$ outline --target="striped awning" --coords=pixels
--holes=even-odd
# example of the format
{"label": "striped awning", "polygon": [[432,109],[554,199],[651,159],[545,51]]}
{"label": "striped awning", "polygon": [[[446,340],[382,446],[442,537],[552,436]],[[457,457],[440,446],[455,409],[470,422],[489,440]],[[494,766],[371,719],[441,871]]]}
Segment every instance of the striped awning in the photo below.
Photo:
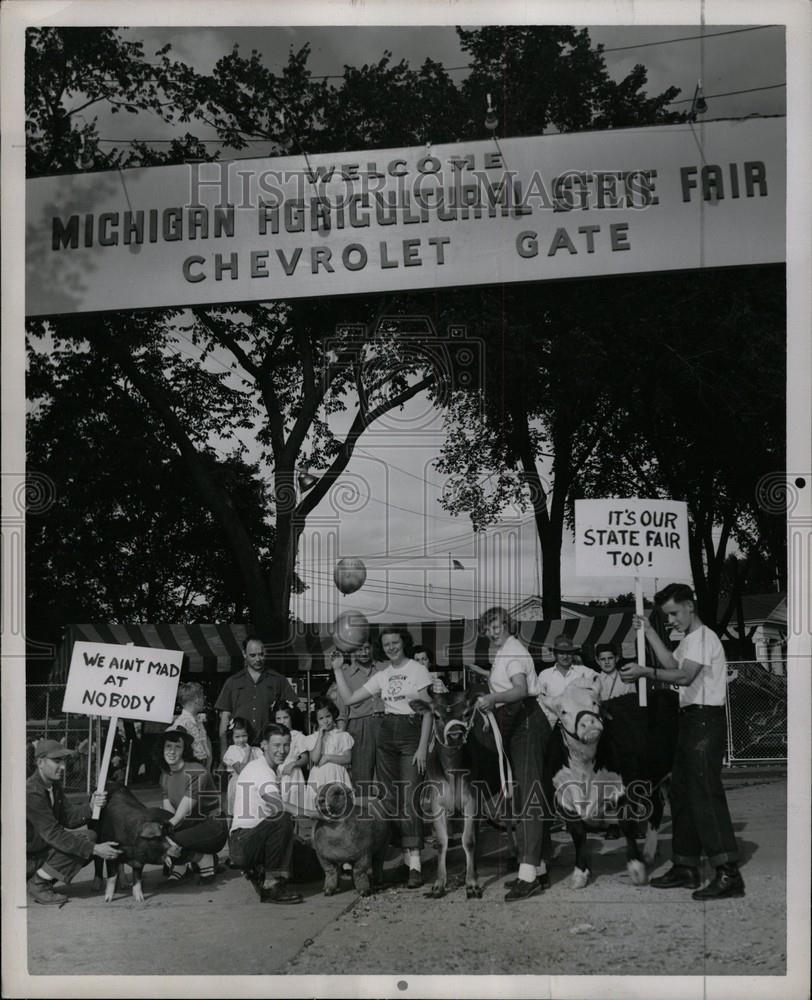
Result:
{"label": "striped awning", "polygon": [[[55,662],[53,682],[65,681],[74,641],[126,644],[183,651],[184,655],[184,672],[192,674],[227,674],[241,668],[243,664],[241,644],[250,628],[243,624],[81,624],[69,626]],[[564,633],[583,649],[585,660],[593,659],[595,644],[612,643],[623,656],[634,656],[634,638],[631,634],[632,612],[620,612],[608,615],[560,620],[526,620],[519,623],[519,636],[538,661],[552,661],[552,654],[546,644]],[[476,620],[457,620],[397,623],[409,631],[415,642],[431,650],[440,668],[459,669],[466,663],[488,664],[488,643],[478,632]],[[278,658],[269,650],[270,659],[275,668],[289,674],[299,671],[327,670],[325,655],[332,647],[331,624],[292,622],[292,653],[281,654]],[[371,623],[371,638],[376,639],[381,623]]]}

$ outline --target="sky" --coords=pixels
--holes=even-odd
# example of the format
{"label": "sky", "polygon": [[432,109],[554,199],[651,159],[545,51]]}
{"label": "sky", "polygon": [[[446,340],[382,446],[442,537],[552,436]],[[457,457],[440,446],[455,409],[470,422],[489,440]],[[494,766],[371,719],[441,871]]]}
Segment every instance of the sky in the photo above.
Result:
{"label": "sky", "polygon": [[[539,558],[535,529],[527,514],[512,511],[483,535],[475,536],[466,517],[450,517],[438,503],[445,480],[431,465],[444,439],[441,418],[420,396],[363,437],[341,483],[310,517],[296,567],[310,589],[293,601],[293,613],[306,621],[331,621],[340,610],[361,610],[372,620],[421,620],[475,615],[493,603],[509,606],[539,591]],[[648,68],[648,91],[656,94],[672,84],[682,88],[678,99],[689,102],[700,77],[709,109],[704,119],[785,113],[785,77],[783,28],[724,25],[645,26],[590,26],[590,37],[607,48],[609,75],[619,80],[640,61]],[[341,75],[344,66],[379,60],[385,49],[417,66],[428,56],[452,68],[456,79],[464,78],[466,58],[451,27],[273,28],[154,28],[129,29],[127,37],[144,41],[147,57],[169,41],[176,56],[200,71],[210,71],[217,59],[237,44],[245,54],[256,48],[270,67],[280,70],[290,52],[309,42],[312,52],[309,65],[314,75]],[[563,549],[562,585],[565,599],[582,602],[630,591],[634,582],[627,578],[586,580],[575,577],[573,543],[568,536]],[[173,134],[170,126],[144,117],[99,115],[100,133],[105,139],[164,138]],[[362,557],[368,568],[367,584],[357,593],[343,597],[332,583],[333,568],[340,557]],[[183,125],[180,130],[206,135],[205,127]],[[653,592],[656,581],[646,581],[647,594]],[[251,154],[262,156],[262,148],[251,147]],[[750,91],[722,97],[732,91]]]}

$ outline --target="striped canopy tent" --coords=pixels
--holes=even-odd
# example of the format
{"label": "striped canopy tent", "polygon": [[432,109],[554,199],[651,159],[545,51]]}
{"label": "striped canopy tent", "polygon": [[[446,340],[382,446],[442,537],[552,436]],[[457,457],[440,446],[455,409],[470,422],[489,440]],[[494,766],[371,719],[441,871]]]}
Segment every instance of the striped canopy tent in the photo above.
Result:
{"label": "striped canopy tent", "polygon": [[[240,669],[243,664],[241,644],[251,627],[243,624],[83,624],[69,626],[57,656],[52,681],[61,683],[67,676],[73,644],[77,641],[124,644],[184,651],[184,674],[224,675]],[[599,643],[612,643],[623,656],[634,656],[634,638],[631,634],[632,612],[620,612],[607,615],[559,620],[519,621],[519,636],[528,647],[539,665],[553,659],[547,644],[561,634],[566,634],[582,647],[586,661],[594,659],[594,646]],[[488,642],[478,634],[476,620],[457,620],[396,623],[409,631],[416,643],[431,649],[439,670],[460,670],[464,664],[488,665]],[[274,668],[288,674],[304,671],[325,671],[328,667],[324,656],[332,648],[331,623],[292,623],[292,653],[276,652],[268,646],[269,657]],[[376,640],[382,623],[371,623],[371,639]]]}

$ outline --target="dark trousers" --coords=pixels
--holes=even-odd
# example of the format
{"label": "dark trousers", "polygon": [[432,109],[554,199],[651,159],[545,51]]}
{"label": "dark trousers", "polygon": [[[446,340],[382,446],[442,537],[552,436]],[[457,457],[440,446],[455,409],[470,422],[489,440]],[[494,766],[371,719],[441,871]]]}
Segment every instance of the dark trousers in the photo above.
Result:
{"label": "dark trousers", "polygon": [[672,851],[674,864],[697,867],[703,851],[713,868],[738,859],[738,852],[721,776],[722,764],[725,746],[725,707],[690,706],[687,710],[680,710],[678,739],[672,774],[670,796],[673,832]]}
{"label": "dark trousers", "polygon": [[418,747],[423,716],[386,714],[381,721],[376,760],[377,777],[385,789],[385,805],[388,815],[393,818],[400,835],[400,847],[407,849],[421,849],[423,845],[423,822],[419,807],[419,797],[422,780],[412,759]]}
{"label": "dark trousers", "polygon": [[228,827],[225,820],[217,817],[205,819],[187,819],[180,822],[170,836],[183,850],[182,861],[188,856],[194,854],[214,854],[222,850],[228,839]]}
{"label": "dark trousers", "polygon": [[350,718],[347,723],[347,731],[353,738],[354,742],[351,753],[351,777],[354,785],[357,789],[360,784],[368,784],[373,782],[375,775],[377,750],[383,718],[379,716],[368,716],[361,718]]}
{"label": "dark trousers", "polygon": [[231,832],[229,841],[231,862],[244,870],[263,868],[266,876],[290,878],[294,843],[294,823],[292,817],[285,812],[280,815],[264,819],[257,825],[249,829],[240,828]]}
{"label": "dark trousers", "polygon": [[516,819],[516,843],[519,862],[536,866],[543,860],[551,860],[550,809],[543,792],[544,751],[551,734],[549,723],[536,698],[527,698],[520,702],[500,706],[496,711],[496,717],[511,766],[514,782],[511,812]]}
{"label": "dark trousers", "polygon": [[[69,884],[82,868],[91,863],[93,858],[85,858],[65,853],[55,849],[50,848],[41,852],[35,853],[27,853],[26,858],[26,877],[31,878],[40,867],[49,875],[59,881]],[[89,841],[96,843],[96,831],[88,831],[87,836]]]}

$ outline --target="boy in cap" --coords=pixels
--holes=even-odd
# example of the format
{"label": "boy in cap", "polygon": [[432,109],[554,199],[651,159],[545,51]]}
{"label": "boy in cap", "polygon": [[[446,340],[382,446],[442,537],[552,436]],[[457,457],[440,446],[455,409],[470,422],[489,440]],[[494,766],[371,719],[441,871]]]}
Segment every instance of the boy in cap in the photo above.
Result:
{"label": "boy in cap", "polygon": [[583,678],[592,683],[596,674],[589,668],[573,661],[576,651],[580,649],[569,636],[560,635],[551,643],[555,659],[554,665],[541,671],[538,676],[538,700],[546,715],[551,727],[556,727],[557,717],[550,707],[551,702],[561,694],[576,679]]}
{"label": "boy in cap", "polygon": [[34,752],[36,769],[26,782],[26,836],[27,890],[29,898],[40,904],[64,904],[67,899],[53,890],[57,881],[68,883],[94,856],[107,860],[115,860],[121,852],[114,842],[96,843],[95,831],[78,832],[77,828],[84,826],[90,821],[94,807],[103,807],[107,797],[105,792],[95,792],[86,806],[72,805],[65,798],[61,783],[65,772],[65,759],[73,753],[57,741],[45,739],[38,742]]}

